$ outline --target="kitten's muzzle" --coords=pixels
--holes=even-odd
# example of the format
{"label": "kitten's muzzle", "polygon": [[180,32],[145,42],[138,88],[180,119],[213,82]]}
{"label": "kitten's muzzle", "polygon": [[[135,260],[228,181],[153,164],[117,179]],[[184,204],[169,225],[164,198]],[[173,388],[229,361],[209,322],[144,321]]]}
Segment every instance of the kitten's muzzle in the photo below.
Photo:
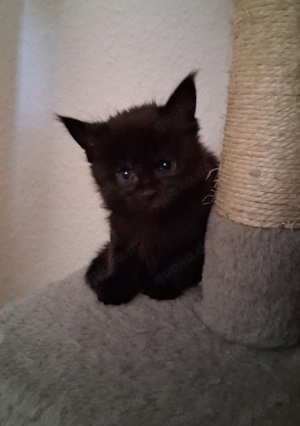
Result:
{"label": "kitten's muzzle", "polygon": [[157,194],[157,191],[154,189],[143,189],[145,190],[141,190],[140,193],[141,198],[146,199],[150,199],[154,198]]}

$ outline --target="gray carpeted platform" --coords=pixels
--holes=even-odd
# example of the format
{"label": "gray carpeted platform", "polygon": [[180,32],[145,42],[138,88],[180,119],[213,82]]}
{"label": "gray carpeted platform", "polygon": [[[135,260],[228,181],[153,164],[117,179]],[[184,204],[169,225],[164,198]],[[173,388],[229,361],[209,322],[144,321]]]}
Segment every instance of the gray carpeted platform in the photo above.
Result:
{"label": "gray carpeted platform", "polygon": [[244,225],[218,215],[214,209],[210,214],[208,230],[206,237],[205,262],[202,281],[203,297],[201,305],[201,317],[208,327],[227,339],[255,347],[267,348],[282,347],[292,347],[299,341],[300,329],[299,319],[300,295],[300,230],[295,230],[275,228],[261,228]]}
{"label": "gray carpeted platform", "polygon": [[42,291],[7,307],[0,314],[0,362],[1,374],[0,397],[0,426],[27,426],[31,425],[52,426],[98,426],[107,425],[130,426],[172,426],[177,425],[192,426],[267,426],[271,425],[295,426],[300,424],[300,348],[279,352],[253,350],[225,342],[205,329],[200,319],[200,288],[193,289],[175,301],[159,302],[144,296],[137,297],[132,303],[118,307],[106,306],[98,303],[95,296],[84,284],[82,271],[78,271],[60,283],[52,284]]}

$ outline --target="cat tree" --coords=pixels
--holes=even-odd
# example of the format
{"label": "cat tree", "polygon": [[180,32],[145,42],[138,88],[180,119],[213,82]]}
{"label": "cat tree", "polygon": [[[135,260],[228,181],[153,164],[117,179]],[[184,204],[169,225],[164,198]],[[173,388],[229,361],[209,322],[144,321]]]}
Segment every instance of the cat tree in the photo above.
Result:
{"label": "cat tree", "polygon": [[300,20],[300,0],[236,0],[234,27],[234,43],[225,137],[215,209],[211,218],[208,231],[202,295],[201,288],[196,286],[175,300],[159,302],[141,294],[130,303],[118,307],[101,305],[84,282],[85,267],[61,281],[45,287],[23,300],[18,300],[0,311],[0,425],[11,426],[36,425],[40,426],[99,425],[146,426],[158,425],[213,426],[254,424],[279,426],[300,424],[299,370],[300,366],[300,347],[287,351],[260,351],[227,342],[208,332],[199,318],[200,312],[207,325],[228,339],[264,347],[291,345],[297,342],[299,335],[298,319],[300,272],[300,254],[299,171],[300,162],[297,94],[299,90],[299,77],[296,58],[300,51],[300,35],[297,24]]}
{"label": "cat tree", "polygon": [[202,318],[208,327],[230,340],[258,347],[292,346],[299,340],[300,234],[300,66],[299,58],[300,46],[300,0],[236,0],[233,22],[233,41],[226,123],[215,205],[209,224],[206,243],[206,257],[203,276]]}

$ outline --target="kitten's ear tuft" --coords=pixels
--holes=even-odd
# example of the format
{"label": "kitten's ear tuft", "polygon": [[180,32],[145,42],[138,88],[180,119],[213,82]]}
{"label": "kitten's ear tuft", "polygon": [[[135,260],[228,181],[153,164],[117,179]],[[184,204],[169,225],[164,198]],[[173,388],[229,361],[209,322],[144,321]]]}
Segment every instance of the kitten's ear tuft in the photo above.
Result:
{"label": "kitten's ear tuft", "polygon": [[80,120],[64,116],[56,115],[57,119],[64,124],[67,129],[71,135],[81,147],[87,151],[88,149],[92,147],[95,139],[95,131],[93,123],[88,123]]}
{"label": "kitten's ear tuft", "polygon": [[195,71],[187,76],[179,85],[172,94],[168,100],[165,106],[166,111],[170,113],[175,112],[183,118],[190,120],[194,118],[196,109],[196,102],[197,98],[196,96],[195,77],[197,72]]}

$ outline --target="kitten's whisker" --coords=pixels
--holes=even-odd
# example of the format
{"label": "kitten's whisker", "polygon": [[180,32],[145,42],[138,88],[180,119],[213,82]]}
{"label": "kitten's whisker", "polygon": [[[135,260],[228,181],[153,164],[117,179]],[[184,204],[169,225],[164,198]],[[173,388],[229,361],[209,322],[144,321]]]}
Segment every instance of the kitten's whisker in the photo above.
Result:
{"label": "kitten's whisker", "polygon": [[[206,205],[212,204],[214,202],[215,196],[213,195],[208,195],[204,197],[202,201],[203,204]],[[210,199],[210,201],[205,202],[206,199]]]}
{"label": "kitten's whisker", "polygon": [[212,169],[211,169],[207,175],[205,180],[208,180],[213,172],[218,171],[219,171],[219,167],[216,168]]}

